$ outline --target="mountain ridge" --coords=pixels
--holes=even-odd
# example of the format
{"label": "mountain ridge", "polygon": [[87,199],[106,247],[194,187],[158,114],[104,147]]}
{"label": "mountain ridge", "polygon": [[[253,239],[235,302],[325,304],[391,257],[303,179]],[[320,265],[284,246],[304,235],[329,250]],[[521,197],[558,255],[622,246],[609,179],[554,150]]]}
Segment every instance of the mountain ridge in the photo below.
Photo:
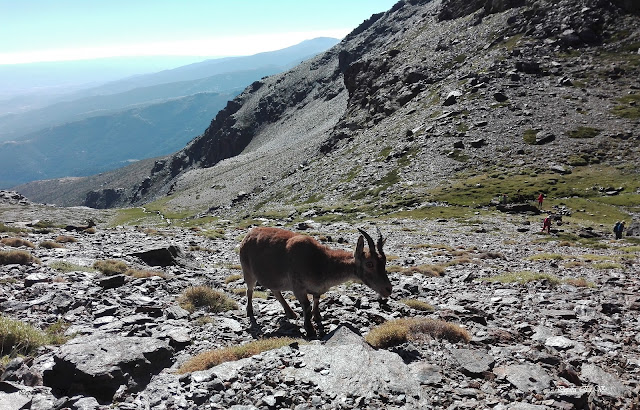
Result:
{"label": "mountain ridge", "polygon": [[[168,209],[190,210],[194,213],[267,212],[272,209],[322,208],[342,206],[390,209],[423,203],[437,187],[451,183],[462,173],[475,174],[497,169],[505,175],[527,172],[543,175],[553,169],[570,172],[573,167],[601,163],[613,166],[625,164],[608,153],[624,150],[628,159],[638,158],[636,123],[612,111],[612,106],[633,98],[638,69],[634,45],[638,38],[637,15],[620,7],[620,2],[597,1],[567,2],[540,2],[518,1],[494,3],[446,1],[400,1],[389,11],[366,22],[333,48],[285,73],[255,82],[217,114],[206,132],[174,155],[156,160],[134,187],[114,184],[104,188],[121,193],[111,206],[131,206],[161,199]],[[99,190],[78,181],[80,189],[99,196]],[[596,133],[583,138],[580,134],[585,128]],[[317,181],[323,181],[323,190],[317,190]],[[29,197],[29,187],[19,189]]]}

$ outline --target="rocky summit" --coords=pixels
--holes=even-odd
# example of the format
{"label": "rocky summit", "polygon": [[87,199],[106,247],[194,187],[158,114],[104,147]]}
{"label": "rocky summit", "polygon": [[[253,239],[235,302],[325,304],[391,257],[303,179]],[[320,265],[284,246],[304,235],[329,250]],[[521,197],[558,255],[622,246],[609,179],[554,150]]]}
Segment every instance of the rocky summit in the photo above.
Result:
{"label": "rocky summit", "polygon": [[[640,17],[637,2],[625,0],[579,0],[437,1],[401,0],[387,12],[372,16],[333,48],[283,73],[255,82],[217,114],[207,129],[179,152],[92,177],[41,181],[0,192],[0,408],[5,409],[429,409],[640,409],[640,223],[640,149]],[[394,291],[386,300],[358,280],[335,285],[319,301],[324,329],[320,338],[309,338],[301,318],[288,318],[273,293],[259,285],[253,293],[254,322],[247,317],[247,297],[237,250],[243,237],[255,226],[276,226],[314,237],[324,246],[354,252],[361,229],[385,235],[386,270]],[[300,316],[302,307],[289,291],[284,298]],[[620,239],[614,238],[613,227],[625,221]]]}

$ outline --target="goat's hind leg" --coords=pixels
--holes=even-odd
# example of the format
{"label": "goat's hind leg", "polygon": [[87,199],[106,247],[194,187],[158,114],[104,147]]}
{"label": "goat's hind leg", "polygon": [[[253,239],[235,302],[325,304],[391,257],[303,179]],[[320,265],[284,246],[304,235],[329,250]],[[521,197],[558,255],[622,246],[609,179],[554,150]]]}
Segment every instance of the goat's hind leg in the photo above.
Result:
{"label": "goat's hind leg", "polygon": [[278,291],[272,290],[273,293],[276,299],[279,301],[283,308],[286,314],[286,317],[290,319],[296,319],[298,316],[291,308],[284,298],[281,292],[282,291]]}
{"label": "goat's hind leg", "polygon": [[321,337],[325,336],[325,331],[322,322],[322,318],[319,309],[319,303],[320,295],[313,295],[313,304],[312,315],[320,336]]}

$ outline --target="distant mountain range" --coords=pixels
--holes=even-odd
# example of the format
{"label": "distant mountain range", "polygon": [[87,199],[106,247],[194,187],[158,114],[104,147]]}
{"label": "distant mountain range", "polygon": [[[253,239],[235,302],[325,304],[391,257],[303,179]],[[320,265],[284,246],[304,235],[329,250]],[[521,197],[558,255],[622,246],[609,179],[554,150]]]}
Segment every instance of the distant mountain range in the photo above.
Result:
{"label": "distant mountain range", "polygon": [[285,49],[248,56],[209,60],[177,68],[144,75],[139,75],[64,94],[57,94],[49,89],[40,94],[32,93],[0,101],[0,141],[0,189],[18,184],[39,179],[90,175],[122,166],[129,161],[170,154],[204,131],[219,110],[249,84],[266,76],[284,71],[336,44],[338,39],[318,38]]}

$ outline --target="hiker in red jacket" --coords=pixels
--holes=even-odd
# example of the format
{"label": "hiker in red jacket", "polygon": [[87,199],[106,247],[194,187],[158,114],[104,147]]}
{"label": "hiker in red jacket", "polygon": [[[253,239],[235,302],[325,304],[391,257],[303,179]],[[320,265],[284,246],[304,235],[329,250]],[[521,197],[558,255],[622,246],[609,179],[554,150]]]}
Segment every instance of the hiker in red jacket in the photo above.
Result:
{"label": "hiker in red jacket", "polygon": [[544,230],[546,229],[548,234],[549,232],[550,234],[551,222],[551,215],[549,215],[544,219],[543,224],[542,232],[546,231]]}
{"label": "hiker in red jacket", "polygon": [[539,208],[542,208],[542,204],[543,204],[544,197],[543,193],[540,193],[540,194],[537,199],[539,206]]}

